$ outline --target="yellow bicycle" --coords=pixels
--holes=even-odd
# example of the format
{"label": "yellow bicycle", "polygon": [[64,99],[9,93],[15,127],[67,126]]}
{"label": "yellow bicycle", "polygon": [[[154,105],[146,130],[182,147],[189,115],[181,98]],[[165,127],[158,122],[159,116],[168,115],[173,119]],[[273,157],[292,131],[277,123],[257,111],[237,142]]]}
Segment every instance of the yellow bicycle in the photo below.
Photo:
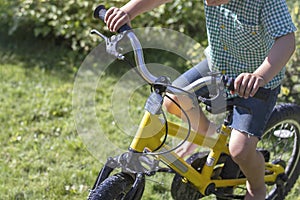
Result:
{"label": "yellow bicycle", "polygon": [[[241,186],[245,186],[246,178],[231,158],[228,148],[228,139],[231,133],[228,123],[231,119],[233,103],[228,99],[225,107],[217,108],[214,112],[226,111],[228,113],[222,125],[217,131],[217,137],[206,137],[192,130],[187,118],[187,128],[167,120],[162,110],[162,104],[168,93],[189,95],[192,90],[198,89],[209,86],[215,89],[215,96],[210,99],[202,97],[197,97],[200,102],[205,104],[209,111],[215,100],[223,96],[226,88],[231,87],[232,80],[218,74],[212,74],[198,80],[182,89],[173,86],[166,76],[156,77],[149,72],[144,62],[142,47],[134,32],[126,26],[121,28],[120,33],[122,37],[107,38],[96,30],[91,32],[97,34],[106,40],[108,52],[120,59],[124,59],[123,55],[119,54],[116,48],[117,39],[126,37],[130,40],[134,54],[137,68],[141,76],[153,88],[145,104],[145,112],[135,136],[126,152],[118,156],[109,158],[99,174],[94,185],[87,199],[93,200],[132,199],[137,200],[142,198],[145,185],[145,176],[151,176],[157,173],[174,173],[174,178],[171,187],[172,198],[180,200],[192,200],[213,194],[219,199],[243,199],[245,191],[241,191]],[[300,139],[300,106],[293,104],[281,104],[276,106],[270,118],[261,140],[258,145],[258,150],[265,156],[265,180],[268,190],[266,200],[284,199],[299,177],[300,165],[299,159],[300,155],[299,149]],[[200,146],[208,147],[211,151],[195,153],[186,160],[179,157],[166,143],[167,136],[176,137],[183,141],[189,141]],[[103,19],[106,10],[100,5],[95,11],[95,17]],[[262,98],[268,93],[262,89],[257,98]],[[114,174],[113,171],[118,168],[120,172]],[[161,167],[162,162],[166,167]]]}

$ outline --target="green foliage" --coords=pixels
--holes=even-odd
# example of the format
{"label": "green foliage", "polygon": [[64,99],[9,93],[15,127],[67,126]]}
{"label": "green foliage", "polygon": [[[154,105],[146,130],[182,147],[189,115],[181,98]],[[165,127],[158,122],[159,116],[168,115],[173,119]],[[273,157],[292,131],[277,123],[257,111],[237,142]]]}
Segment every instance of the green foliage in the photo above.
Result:
{"label": "green foliage", "polygon": [[[85,41],[89,34],[90,28],[93,20],[92,17],[93,8],[96,5],[91,3],[92,1],[75,0],[65,1],[50,0],[46,1],[42,0],[28,1],[19,0],[19,1],[2,0],[0,6],[2,11],[2,23],[6,22],[9,27],[9,35],[19,31],[26,32],[32,32],[37,37],[45,37],[49,38],[54,37],[58,41],[64,40],[75,50],[83,49],[88,50],[88,46]],[[91,42],[91,38],[89,38]]]}
{"label": "green foliage", "polygon": [[[89,33],[92,27],[101,28],[102,24],[93,18],[93,10],[97,5],[96,1],[78,0],[63,1],[51,0],[19,0],[15,1],[7,0],[0,0],[1,24],[6,24],[9,28],[9,35],[19,31],[26,32],[32,32],[37,37],[45,37],[49,38],[54,37],[58,41],[67,41],[68,45],[74,50],[90,50],[90,48],[95,46],[96,37],[90,37]],[[203,42],[205,41],[205,27],[203,17],[203,7],[199,1],[193,1],[183,0],[185,1],[176,0],[173,4],[169,4],[161,7],[138,18],[134,22],[134,27],[153,26],[159,25],[165,27],[171,28],[178,30],[196,38]],[[127,1],[111,1],[105,0],[101,2],[107,7],[123,5]]]}
{"label": "green foliage", "polygon": [[294,23],[298,29],[298,30],[299,31],[295,32],[296,44],[296,50],[289,63],[288,64],[286,73],[286,77],[283,84],[284,88],[283,89],[282,101],[289,102],[300,102],[300,83],[299,79],[300,73],[300,30],[299,32],[300,26],[300,5],[299,1],[291,0],[287,0],[288,6],[289,6],[291,15]]}
{"label": "green foliage", "polygon": [[184,33],[199,42],[203,45],[206,45],[206,30],[204,12],[203,1],[178,0],[173,0],[172,3],[165,4],[156,9],[138,17],[138,18],[133,21],[133,25],[139,27],[148,26],[152,27],[153,26],[158,26],[175,30]]}

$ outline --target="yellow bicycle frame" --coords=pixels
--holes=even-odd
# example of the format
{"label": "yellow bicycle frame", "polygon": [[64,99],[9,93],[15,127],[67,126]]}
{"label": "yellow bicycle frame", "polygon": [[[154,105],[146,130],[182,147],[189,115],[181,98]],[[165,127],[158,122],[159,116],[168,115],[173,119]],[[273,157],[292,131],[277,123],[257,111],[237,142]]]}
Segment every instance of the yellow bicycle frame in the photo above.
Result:
{"label": "yellow bicycle frame", "polygon": [[[188,141],[198,145],[210,148],[210,152],[207,158],[207,160],[200,173],[189,164],[173,152],[168,152],[167,151],[171,148],[164,144],[160,149],[161,152],[167,152],[167,153],[157,155],[159,159],[168,165],[172,169],[185,178],[185,181],[189,181],[198,189],[201,194],[205,195],[209,194],[207,189],[222,187],[227,187],[240,185],[244,185],[246,182],[246,178],[226,179],[217,180],[211,179],[214,169],[221,154],[225,153],[229,155],[228,144],[228,139],[231,133],[231,129],[227,126],[223,125],[218,132],[218,137],[214,138],[206,137],[191,130]],[[164,120],[160,119],[158,115],[153,115],[146,110],[136,134],[130,146],[130,149],[137,152],[142,152],[146,149],[151,152],[161,145],[161,138],[164,136],[166,129]],[[265,183],[274,183],[278,175],[284,173],[284,168],[278,164],[266,163],[265,167],[268,173],[265,177]],[[171,122],[168,122],[168,135],[181,139],[185,139],[188,129]]]}

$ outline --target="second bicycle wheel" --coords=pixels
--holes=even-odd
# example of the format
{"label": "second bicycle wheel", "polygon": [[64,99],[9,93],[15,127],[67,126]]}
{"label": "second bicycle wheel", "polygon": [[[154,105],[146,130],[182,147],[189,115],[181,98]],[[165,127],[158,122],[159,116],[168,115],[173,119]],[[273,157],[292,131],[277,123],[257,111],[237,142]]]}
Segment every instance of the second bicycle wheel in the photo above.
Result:
{"label": "second bicycle wheel", "polygon": [[[275,106],[275,107],[266,126],[264,133],[257,147],[260,152],[263,153],[266,161],[282,165],[285,169],[285,176],[281,182],[281,186],[275,183],[267,183],[267,189],[266,200],[283,200],[292,188],[299,177],[300,167],[300,106],[293,104],[280,104]],[[239,186],[233,188],[232,192],[222,191],[225,189],[218,189],[219,195],[216,199],[243,199],[246,192],[246,186]],[[241,171],[239,177],[244,177]]]}
{"label": "second bicycle wheel", "polygon": [[300,148],[300,106],[293,104],[278,104],[275,108],[269,120],[266,128],[261,140],[258,145],[258,148],[267,151],[269,154],[269,162],[278,163],[285,166],[285,173],[287,176],[287,180],[282,183],[281,187],[275,184],[267,186],[267,193],[266,200],[282,200],[288,193],[292,188],[299,177],[300,163],[299,161],[300,157],[299,146]]}

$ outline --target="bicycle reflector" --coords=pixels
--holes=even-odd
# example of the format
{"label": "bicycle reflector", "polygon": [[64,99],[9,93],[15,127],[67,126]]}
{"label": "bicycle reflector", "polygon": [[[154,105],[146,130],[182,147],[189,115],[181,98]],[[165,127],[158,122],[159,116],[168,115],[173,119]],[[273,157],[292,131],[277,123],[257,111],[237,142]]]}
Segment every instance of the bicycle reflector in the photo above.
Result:
{"label": "bicycle reflector", "polygon": [[285,129],[281,129],[283,130],[278,130],[274,131],[273,135],[274,133],[274,137],[275,136],[279,138],[285,139],[289,138],[293,136],[293,131]]}

